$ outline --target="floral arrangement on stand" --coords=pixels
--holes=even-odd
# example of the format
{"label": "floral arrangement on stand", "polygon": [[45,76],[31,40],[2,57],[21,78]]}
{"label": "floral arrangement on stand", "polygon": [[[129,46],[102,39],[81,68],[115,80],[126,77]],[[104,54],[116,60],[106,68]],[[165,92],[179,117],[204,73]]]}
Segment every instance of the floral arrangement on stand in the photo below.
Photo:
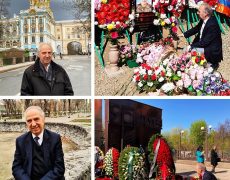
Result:
{"label": "floral arrangement on stand", "polygon": [[99,176],[103,174],[103,169],[104,169],[103,165],[104,155],[103,151],[97,146],[95,146],[95,176]]}
{"label": "floral arrangement on stand", "polygon": [[139,148],[135,147],[126,147],[125,150],[124,148],[120,154],[119,163],[119,179],[124,180],[143,179],[145,179],[145,174],[144,161],[144,155]]}
{"label": "floral arrangement on stand", "polygon": [[105,156],[104,161],[105,171],[105,175],[111,177],[116,178],[114,177],[118,177],[118,166],[119,152],[116,148],[112,148],[110,149],[109,149]]}
{"label": "floral arrangement on stand", "polygon": [[157,134],[154,134],[150,139],[148,145],[148,149],[151,154],[150,158],[152,161],[154,156],[155,156],[154,152],[155,152],[156,147],[158,147],[158,153],[156,159],[156,165],[155,163],[156,169],[156,179],[166,179],[175,180],[175,166],[173,158],[171,152],[171,150],[167,142],[161,135]]}
{"label": "floral arrangement on stand", "polygon": [[106,1],[108,0],[102,0],[100,1],[96,0],[95,3],[95,15],[96,19],[95,24],[99,26],[98,27],[103,29],[105,32],[105,36],[109,41],[110,39],[111,44],[116,45],[118,44],[118,38],[123,35],[125,29],[129,27],[132,19],[132,16],[130,16],[130,4],[129,0],[112,0]]}

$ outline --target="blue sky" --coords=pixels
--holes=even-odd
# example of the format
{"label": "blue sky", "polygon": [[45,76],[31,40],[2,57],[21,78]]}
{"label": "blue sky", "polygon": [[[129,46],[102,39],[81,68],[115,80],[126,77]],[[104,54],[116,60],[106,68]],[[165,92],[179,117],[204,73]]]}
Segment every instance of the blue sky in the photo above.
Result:
{"label": "blue sky", "polygon": [[[62,8],[64,7],[64,0],[50,0],[51,8],[53,11],[56,22],[58,20],[69,20],[74,19],[72,11],[66,8]],[[10,3],[11,5],[9,9],[11,17],[13,17],[13,15],[14,13],[18,15],[20,11],[21,10],[25,10],[29,8],[29,0],[10,0]]]}
{"label": "blue sky", "polygon": [[208,125],[212,125],[215,130],[221,122],[222,124],[226,119],[230,119],[230,99],[157,99],[151,100],[143,99],[141,100],[139,99],[134,101],[136,101],[153,106],[157,107],[162,109],[162,117],[163,123],[162,132],[170,131],[173,128],[189,129],[192,122],[199,120],[205,120]]}

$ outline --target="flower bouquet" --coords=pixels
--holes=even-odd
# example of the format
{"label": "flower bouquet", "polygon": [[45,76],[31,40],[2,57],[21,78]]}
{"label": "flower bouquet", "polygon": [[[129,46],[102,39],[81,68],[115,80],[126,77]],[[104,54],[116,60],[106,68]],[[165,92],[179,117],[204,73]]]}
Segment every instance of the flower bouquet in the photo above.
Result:
{"label": "flower bouquet", "polygon": [[160,88],[164,83],[166,79],[165,74],[165,69],[161,66],[151,67],[145,63],[144,63],[139,67],[134,69],[134,73],[133,80],[137,85],[137,89],[140,91],[153,92]]}
{"label": "flower bouquet", "polygon": [[137,47],[134,45],[126,44],[128,45],[121,45],[119,49],[119,56],[120,54],[119,59],[120,62],[119,62],[121,66],[124,64],[128,65],[130,68],[135,67],[139,66],[138,65],[136,62],[137,54]]}
{"label": "flower bouquet", "polygon": [[205,58],[204,54],[201,54],[195,51],[192,51],[191,54],[191,58],[194,65],[195,63],[199,65],[204,66],[208,63],[207,62]]}
{"label": "flower bouquet", "polygon": [[141,179],[145,179],[144,174],[145,174],[144,161],[144,154],[142,154],[139,148],[135,147],[126,147],[125,150],[124,148],[120,154],[119,163],[119,179],[121,180],[125,180]]}
{"label": "flower bouquet", "polygon": [[130,22],[129,18],[130,8],[130,4],[129,0],[111,0],[109,1],[102,1],[101,5],[96,4],[97,9],[95,11],[95,16],[97,21],[95,22],[98,27],[104,29],[105,31],[105,37],[109,39],[111,43],[111,44],[115,45],[118,43],[118,39],[123,33],[123,32],[128,26]]}
{"label": "flower bouquet", "polygon": [[102,175],[104,167],[103,166],[104,154],[101,149],[97,146],[95,148],[95,175],[98,176]]}
{"label": "flower bouquet", "polygon": [[175,167],[173,159],[170,148],[167,142],[161,135],[157,134],[156,134],[151,137],[149,142],[148,145],[148,150],[152,153],[150,154],[150,158],[152,161],[155,154],[153,153],[157,150],[155,149],[158,148],[158,153],[156,159],[156,179],[166,179],[175,180]]}
{"label": "flower bouquet", "polygon": [[110,177],[118,177],[118,165],[119,151],[117,149],[113,148],[112,148],[106,153],[104,161],[105,169],[105,174]]}

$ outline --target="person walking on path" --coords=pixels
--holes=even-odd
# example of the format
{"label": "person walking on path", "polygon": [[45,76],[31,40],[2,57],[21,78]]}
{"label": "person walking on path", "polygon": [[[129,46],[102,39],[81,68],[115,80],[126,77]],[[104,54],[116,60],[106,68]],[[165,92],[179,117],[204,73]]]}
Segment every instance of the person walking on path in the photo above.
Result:
{"label": "person walking on path", "polygon": [[219,158],[217,153],[216,150],[216,146],[213,146],[213,149],[211,151],[211,164],[213,167],[212,168],[212,172],[215,173],[215,169],[218,164],[219,160],[220,162],[220,158]]}
{"label": "person walking on path", "polygon": [[196,155],[196,159],[198,163],[204,163],[204,155],[203,148],[204,147],[200,146],[197,148]]}

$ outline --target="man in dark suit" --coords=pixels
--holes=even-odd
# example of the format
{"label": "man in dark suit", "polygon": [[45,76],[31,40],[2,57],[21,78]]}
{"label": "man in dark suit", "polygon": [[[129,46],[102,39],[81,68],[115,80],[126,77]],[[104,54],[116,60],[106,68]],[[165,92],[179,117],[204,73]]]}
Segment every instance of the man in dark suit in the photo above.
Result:
{"label": "man in dark suit", "polygon": [[192,44],[191,45],[191,49],[194,49],[199,51],[204,54],[207,61],[211,64],[214,69],[217,69],[220,61],[223,60],[222,46],[221,31],[217,21],[215,17],[213,16],[212,15],[213,11],[211,7],[206,3],[204,3],[199,7],[198,14],[201,20],[200,21],[197,26],[189,30],[184,33],[184,37],[187,38],[193,35],[197,34]]}
{"label": "man in dark suit", "polygon": [[197,165],[197,169],[196,170],[200,178],[201,176],[202,180],[217,180],[217,179],[211,172],[207,171],[205,165],[202,163],[198,163]]}
{"label": "man in dark suit", "polygon": [[22,135],[16,139],[16,147],[12,169],[13,176],[17,180],[60,180],[64,179],[65,166],[64,165],[64,157],[60,135],[50,131],[44,128],[45,124],[45,115],[41,108],[37,106],[30,106],[25,112],[26,125],[29,130],[30,131]]}

